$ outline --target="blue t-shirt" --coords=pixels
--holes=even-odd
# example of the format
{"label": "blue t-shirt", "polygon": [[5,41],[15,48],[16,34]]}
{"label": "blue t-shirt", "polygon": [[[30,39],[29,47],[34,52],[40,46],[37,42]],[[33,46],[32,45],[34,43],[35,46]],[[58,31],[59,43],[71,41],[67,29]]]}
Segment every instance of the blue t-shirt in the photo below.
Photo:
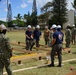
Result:
{"label": "blue t-shirt", "polygon": [[40,35],[41,37],[41,32],[42,31],[38,30],[35,29],[33,33],[34,35],[34,39],[39,40]]}
{"label": "blue t-shirt", "polygon": [[63,34],[61,32],[57,31],[55,33],[54,31],[53,38],[57,39],[56,40],[55,44],[62,44]]}
{"label": "blue t-shirt", "polygon": [[32,38],[31,39],[32,31],[28,31],[28,30],[24,33],[30,37],[31,38],[26,37],[26,40],[31,40]]}

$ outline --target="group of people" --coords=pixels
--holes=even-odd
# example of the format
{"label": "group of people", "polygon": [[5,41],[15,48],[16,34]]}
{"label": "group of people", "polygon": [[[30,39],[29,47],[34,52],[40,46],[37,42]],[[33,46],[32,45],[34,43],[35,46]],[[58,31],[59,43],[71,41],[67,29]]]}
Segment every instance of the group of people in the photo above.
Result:
{"label": "group of people", "polygon": [[[54,57],[56,52],[57,52],[59,61],[59,65],[57,66],[61,67],[62,59],[62,44],[64,35],[61,31],[61,26],[60,25],[56,26],[55,24],[53,25],[52,26],[49,31],[48,26],[45,26],[45,28],[43,36],[45,41],[45,45],[51,46],[52,47],[51,56],[51,64],[48,66],[52,66],[53,68],[54,64]],[[31,51],[33,46],[34,46],[35,42],[36,43],[36,47],[39,47],[39,42],[41,34],[40,27],[38,24],[35,29],[36,30],[32,30],[30,25],[28,25],[28,28],[25,33],[26,35],[26,49]],[[47,44],[51,43],[50,44],[50,45]]]}
{"label": "group of people", "polygon": [[[45,26],[45,29],[43,33],[43,37],[45,42],[45,45],[52,47],[51,54],[50,53],[51,60],[51,64],[47,66],[51,67],[54,67],[54,57],[57,52],[58,57],[58,61],[59,61],[58,67],[61,67],[62,65],[62,48],[64,36],[64,34],[61,30],[61,25],[57,25],[53,24],[51,28],[49,30],[48,26]],[[38,24],[34,30],[31,29],[31,25],[28,25],[28,28],[25,33],[26,37],[26,49],[31,51],[34,45],[36,44],[36,47],[39,47],[39,43],[40,37],[42,34],[40,30],[40,26]],[[65,31],[65,36],[66,48],[70,48],[70,44],[72,41],[72,44],[76,44],[76,30],[75,25],[70,26],[69,24],[68,24]]]}
{"label": "group of people", "polygon": [[70,48],[70,45],[73,44],[75,45],[76,43],[76,30],[75,25],[72,25],[72,26],[69,24],[68,24],[65,31],[65,38],[66,44],[66,48]]}
{"label": "group of people", "polygon": [[39,47],[39,43],[40,37],[42,34],[40,30],[40,26],[38,24],[34,30],[31,29],[31,25],[28,25],[27,29],[25,33],[26,37],[26,50],[28,50],[32,51],[33,46],[36,44],[36,47]]}
{"label": "group of people", "polygon": [[[45,31],[44,29],[43,35],[45,43],[45,45],[47,45],[51,47],[52,47],[52,49],[50,54],[51,60],[51,64],[47,65],[50,67],[54,67],[55,66],[54,63],[54,57],[57,52],[58,58],[58,60],[59,62],[57,67],[61,67],[62,65],[62,47],[64,35],[62,31],[61,32],[61,27],[60,25],[56,25],[54,23],[50,29],[48,29],[48,26],[45,26]],[[0,75],[3,75],[3,69],[5,65],[6,70],[8,74],[8,75],[12,75],[12,72],[10,64],[10,59],[12,56],[12,49],[10,43],[9,38],[7,38],[5,34],[6,34],[7,30],[6,26],[2,24],[0,26]],[[33,46],[36,44],[36,47],[39,47],[39,43],[40,37],[42,34],[40,30],[40,26],[38,25],[36,26],[34,30],[33,31],[31,25],[28,25],[27,29],[25,33],[26,37],[26,50],[28,50],[32,51]],[[71,44],[76,44],[76,30],[75,25],[72,25],[72,29],[71,30],[70,26],[69,24],[66,28],[65,32],[65,36],[66,46],[68,49],[70,46],[71,41],[73,43]]]}

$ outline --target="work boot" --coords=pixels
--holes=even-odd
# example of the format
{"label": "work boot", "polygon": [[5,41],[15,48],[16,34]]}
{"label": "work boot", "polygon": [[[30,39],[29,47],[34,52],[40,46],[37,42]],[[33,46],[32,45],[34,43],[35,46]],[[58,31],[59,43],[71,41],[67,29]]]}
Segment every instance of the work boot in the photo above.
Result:
{"label": "work boot", "polygon": [[49,64],[48,67],[54,67],[56,65],[52,64]]}
{"label": "work boot", "polygon": [[58,65],[57,67],[62,67],[62,65]]}

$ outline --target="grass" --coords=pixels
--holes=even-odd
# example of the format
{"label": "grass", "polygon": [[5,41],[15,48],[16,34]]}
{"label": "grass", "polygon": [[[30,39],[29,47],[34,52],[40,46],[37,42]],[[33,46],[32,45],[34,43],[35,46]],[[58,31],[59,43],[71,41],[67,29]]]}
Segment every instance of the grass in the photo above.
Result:
{"label": "grass", "polygon": [[[48,68],[50,67],[43,67],[35,69],[28,70],[15,73],[13,74],[16,75],[64,75],[69,72],[71,72],[70,67],[74,67],[74,70],[76,70],[76,61],[72,61],[70,62],[66,62],[62,64],[64,64],[63,67],[60,68],[56,67]],[[44,56],[43,61],[37,59],[23,60],[22,63],[23,65],[22,66],[18,66],[17,62],[15,63],[11,63],[12,69],[13,70],[22,69],[20,68],[25,68],[29,67],[36,66],[43,64],[45,64],[45,58]],[[18,31],[14,32],[7,32],[7,36],[9,37],[11,42],[14,41],[12,42],[16,41],[19,42],[17,41],[25,42],[25,31]],[[70,46],[73,47],[71,49],[71,53],[66,53],[64,52],[62,56],[63,56],[63,61],[66,60],[72,59],[76,59],[76,49],[74,45]],[[14,51],[13,53],[17,55],[19,55],[24,54],[22,52]],[[41,38],[40,43],[43,44],[44,44],[44,41],[42,35]],[[55,62],[58,61],[57,56],[55,59]],[[17,47],[20,48],[24,48],[22,47]],[[15,47],[17,46],[13,46],[11,47]],[[43,52],[42,50],[41,52]],[[65,45],[64,46],[65,48]],[[51,51],[51,48],[50,49]],[[56,65],[57,67],[57,64]]]}

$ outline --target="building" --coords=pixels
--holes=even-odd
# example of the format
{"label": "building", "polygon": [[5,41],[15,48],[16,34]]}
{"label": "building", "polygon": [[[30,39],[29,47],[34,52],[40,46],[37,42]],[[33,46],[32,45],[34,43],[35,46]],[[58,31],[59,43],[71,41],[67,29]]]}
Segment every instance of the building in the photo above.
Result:
{"label": "building", "polygon": [[67,20],[68,18],[67,24],[66,22],[63,26],[64,30],[68,24],[73,25],[74,23],[74,10],[71,10],[67,11]]}
{"label": "building", "polygon": [[[50,19],[53,14],[50,12],[46,12],[48,13],[43,14],[42,13],[38,19],[38,24],[39,24],[41,28],[42,28],[46,27],[44,26],[47,25],[47,21]],[[67,13],[67,21],[68,19],[67,24],[66,22],[63,26],[63,29],[65,29],[68,24],[73,25],[74,23],[74,10],[68,10]]]}

